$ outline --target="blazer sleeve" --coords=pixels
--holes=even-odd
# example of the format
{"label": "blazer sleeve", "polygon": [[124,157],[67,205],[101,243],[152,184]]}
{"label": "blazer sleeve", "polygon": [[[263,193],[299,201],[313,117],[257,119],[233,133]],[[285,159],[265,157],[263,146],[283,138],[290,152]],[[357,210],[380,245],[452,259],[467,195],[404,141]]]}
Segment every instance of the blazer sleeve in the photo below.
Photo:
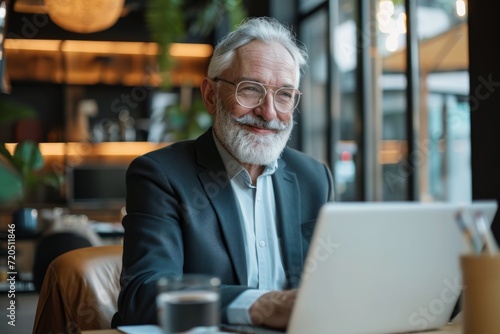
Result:
{"label": "blazer sleeve", "polygon": [[190,193],[194,188],[197,195],[201,192],[196,171],[189,169],[197,164],[192,161],[183,162],[182,154],[176,161],[168,161],[170,167],[166,166],[167,161],[159,160],[157,156],[146,155],[133,160],[127,172],[127,213],[122,222],[125,230],[124,240],[123,267],[120,280],[121,290],[118,300],[118,312],[113,319],[112,326],[140,324],[157,324],[156,304],[157,282],[161,277],[178,276],[187,271],[213,274],[222,279],[221,296],[222,319],[225,320],[225,309],[237,296],[248,288],[242,285],[235,277],[224,240],[219,229],[218,217],[210,205],[198,205]]}

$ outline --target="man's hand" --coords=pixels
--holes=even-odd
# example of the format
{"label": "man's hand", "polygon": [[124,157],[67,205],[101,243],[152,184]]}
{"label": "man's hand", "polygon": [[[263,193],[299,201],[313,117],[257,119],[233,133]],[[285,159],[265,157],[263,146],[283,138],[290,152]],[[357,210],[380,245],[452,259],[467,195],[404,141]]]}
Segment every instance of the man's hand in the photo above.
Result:
{"label": "man's hand", "polygon": [[285,291],[273,291],[265,294],[258,299],[251,307],[249,311],[252,322],[253,325],[269,327],[279,329],[286,329],[291,316],[291,314],[297,295],[297,290],[287,290]]}

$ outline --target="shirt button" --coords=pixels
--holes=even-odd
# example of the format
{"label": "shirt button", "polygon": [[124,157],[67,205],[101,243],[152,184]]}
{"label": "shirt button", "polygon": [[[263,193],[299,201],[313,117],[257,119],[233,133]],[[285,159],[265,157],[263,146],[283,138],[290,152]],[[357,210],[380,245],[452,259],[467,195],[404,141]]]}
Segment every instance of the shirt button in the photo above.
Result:
{"label": "shirt button", "polygon": [[260,246],[263,247],[266,245],[265,241],[261,240],[259,243]]}
{"label": "shirt button", "polygon": [[257,197],[257,201],[260,202],[261,200],[261,198],[259,197]]}

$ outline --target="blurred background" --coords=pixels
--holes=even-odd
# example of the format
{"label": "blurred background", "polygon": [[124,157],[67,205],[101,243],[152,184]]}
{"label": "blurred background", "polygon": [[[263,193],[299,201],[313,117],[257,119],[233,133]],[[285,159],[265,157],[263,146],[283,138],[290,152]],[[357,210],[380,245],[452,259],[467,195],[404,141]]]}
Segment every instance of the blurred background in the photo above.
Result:
{"label": "blurred background", "polygon": [[[301,84],[302,98],[295,116],[297,125],[289,145],[324,161],[333,170],[337,201],[431,201],[466,202],[476,199],[500,199],[498,153],[499,134],[497,130],[500,76],[496,13],[500,12],[497,1],[435,0],[183,0],[120,0],[112,1],[0,0],[1,54],[0,141],[6,145],[1,158],[0,224],[3,229],[12,221],[12,213],[20,208],[34,208],[50,220],[55,214],[83,215],[93,222],[118,223],[123,215],[125,170],[134,157],[176,141],[196,137],[212,124],[200,99],[199,84],[204,77],[214,44],[244,18],[252,16],[272,16],[291,26],[309,51],[310,59]],[[33,142],[40,152],[39,157],[26,145],[25,156],[32,156],[19,183],[19,165],[9,165],[9,156],[21,142]],[[496,217],[492,227],[498,238],[500,224]]]}
{"label": "blurred background", "polygon": [[[335,173],[337,201],[378,200],[469,201],[472,197],[470,127],[469,69],[468,4],[463,0],[432,0],[410,1],[408,6],[403,0],[337,1],[302,0],[286,6],[281,1],[185,1],[187,9],[177,13],[168,0],[120,0],[106,9],[96,0],[93,6],[74,1],[13,0],[3,2],[3,88],[2,101],[16,103],[33,110],[36,116],[2,125],[1,142],[12,143],[30,139],[40,143],[47,158],[55,158],[65,173],[84,164],[93,167],[109,161],[115,165],[128,165],[129,157],[119,160],[119,151],[134,156],[159,144],[195,137],[211,125],[211,120],[205,112],[199,94],[199,85],[205,74],[214,43],[244,17],[265,15],[274,16],[291,25],[310,52],[310,61],[301,86],[303,98],[296,114],[298,125],[290,145],[325,161]],[[61,197],[46,200],[72,200],[67,188]],[[97,151],[105,147],[114,152],[113,156]],[[131,143],[151,143],[139,147]]]}

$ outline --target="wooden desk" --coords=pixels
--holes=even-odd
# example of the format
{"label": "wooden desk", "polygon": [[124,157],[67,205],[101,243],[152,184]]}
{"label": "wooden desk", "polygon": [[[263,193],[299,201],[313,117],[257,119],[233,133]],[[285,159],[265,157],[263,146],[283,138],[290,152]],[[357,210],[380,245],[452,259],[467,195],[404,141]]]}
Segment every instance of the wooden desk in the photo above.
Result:
{"label": "wooden desk", "polygon": [[[460,324],[456,324],[452,325],[449,325],[439,330],[430,331],[416,332],[411,332],[411,334],[462,334],[462,330]],[[101,330],[83,331],[82,334],[122,334],[122,332],[118,330],[112,329],[109,329],[105,330]]]}

